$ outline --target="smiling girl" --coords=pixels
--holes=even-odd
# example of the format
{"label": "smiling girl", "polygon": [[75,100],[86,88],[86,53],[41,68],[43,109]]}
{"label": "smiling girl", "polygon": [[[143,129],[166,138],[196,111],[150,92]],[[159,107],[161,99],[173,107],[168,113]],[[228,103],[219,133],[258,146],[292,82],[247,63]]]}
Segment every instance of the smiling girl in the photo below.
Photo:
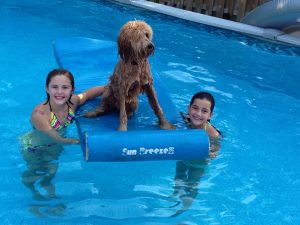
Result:
{"label": "smiling girl", "polygon": [[65,137],[66,132],[66,127],[74,121],[76,108],[88,100],[96,97],[102,94],[104,90],[104,86],[97,86],[86,91],[80,94],[74,94],[74,77],[70,72],[64,69],[53,69],[48,75],[46,79],[46,89],[47,99],[43,102],[36,106],[32,112],[31,121],[34,129],[20,138],[22,150],[22,155],[27,164],[26,168],[22,173],[22,182],[32,193],[34,200],[47,200],[56,198],[55,187],[52,182],[58,169],[58,160],[63,150],[63,144],[75,144],[79,143],[79,139]]}
{"label": "smiling girl", "polygon": [[[210,143],[209,152],[209,156],[214,159],[217,155],[220,147],[220,140],[221,134],[210,122],[211,117],[213,116],[213,112],[215,104],[215,100],[211,94],[207,92],[197,92],[192,98],[188,107],[188,114],[181,113],[184,120],[187,124],[189,128],[194,129],[202,129],[206,131],[208,135]],[[174,197],[178,196],[181,201],[182,205],[175,213],[173,216],[177,216],[187,210],[191,205],[196,197],[198,193],[199,185],[201,178],[205,172],[208,160],[204,159],[205,160],[181,160],[176,162],[176,171],[174,179],[174,190],[173,195]]]}
{"label": "smiling girl", "polygon": [[192,98],[188,107],[188,114],[182,114],[183,118],[188,125],[192,129],[204,129],[207,133],[209,137],[210,141],[210,146],[209,153],[210,157],[216,157],[219,149],[220,148],[219,141],[221,134],[210,122],[210,120],[212,117],[215,104],[214,97],[210,93],[206,92],[199,92],[194,94]]}
{"label": "smiling girl", "polygon": [[78,95],[73,93],[75,88],[74,83],[74,78],[72,74],[68,71],[64,69],[55,69],[50,71],[46,79],[46,89],[47,99],[42,103],[36,106],[33,111],[30,120],[34,128],[47,136],[51,139],[59,143],[71,144],[75,144],[79,143],[79,140],[74,138],[68,138],[64,137],[64,131],[67,126],[72,123],[75,117],[75,112],[77,108],[88,100],[96,97],[101,95],[104,90],[104,86],[97,86],[90,89]]}

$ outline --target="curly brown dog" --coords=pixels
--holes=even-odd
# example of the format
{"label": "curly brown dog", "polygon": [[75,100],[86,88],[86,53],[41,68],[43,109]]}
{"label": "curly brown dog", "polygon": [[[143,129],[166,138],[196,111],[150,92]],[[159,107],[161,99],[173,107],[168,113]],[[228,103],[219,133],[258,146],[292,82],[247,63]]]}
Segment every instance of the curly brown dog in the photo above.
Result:
{"label": "curly brown dog", "polygon": [[137,110],[138,104],[138,96],[142,93],[146,93],[150,104],[159,121],[159,126],[163,129],[173,129],[176,127],[169,123],[165,118],[162,110],[158,102],[155,90],[153,86],[153,81],[148,60],[148,56],[153,55],[154,51],[154,46],[152,42],[152,30],[150,26],[143,21],[130,21],[121,28],[118,39],[118,53],[120,58],[115,68],[113,73],[110,77],[110,83],[106,85],[105,90],[102,96],[102,100],[100,105],[96,110],[85,114],[86,117],[96,117],[118,109],[119,113],[120,122],[118,130],[127,131],[127,122],[129,117]]}

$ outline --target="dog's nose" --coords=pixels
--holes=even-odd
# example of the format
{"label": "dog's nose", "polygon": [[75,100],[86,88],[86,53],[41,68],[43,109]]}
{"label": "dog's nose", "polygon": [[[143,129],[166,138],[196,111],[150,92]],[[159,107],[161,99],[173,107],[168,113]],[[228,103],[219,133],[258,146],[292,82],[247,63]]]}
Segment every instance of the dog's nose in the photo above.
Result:
{"label": "dog's nose", "polygon": [[147,50],[148,54],[149,55],[153,54],[154,50],[154,45],[151,43],[150,42],[147,46]]}
{"label": "dog's nose", "polygon": [[147,47],[149,51],[153,51],[154,50],[154,46],[151,42],[150,45],[149,43]]}

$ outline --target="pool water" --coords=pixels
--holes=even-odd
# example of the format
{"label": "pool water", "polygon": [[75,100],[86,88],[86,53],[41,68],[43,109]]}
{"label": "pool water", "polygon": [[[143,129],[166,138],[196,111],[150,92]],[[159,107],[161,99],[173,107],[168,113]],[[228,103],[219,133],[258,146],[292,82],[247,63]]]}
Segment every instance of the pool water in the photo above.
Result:
{"label": "pool water", "polygon": [[[300,96],[299,92],[300,56],[299,48],[274,44],[235,33],[185,21],[107,1],[94,0],[54,1],[11,1],[2,0],[0,4],[0,95],[1,165],[0,210],[1,224],[145,224],[149,225],[170,224],[300,224],[299,208],[300,204]],[[153,73],[158,73],[179,110],[185,112],[192,94],[201,90],[209,91],[215,96],[216,104],[212,123],[224,133],[219,156],[202,164],[200,168],[191,169],[189,180],[182,179],[180,184],[175,183],[176,161],[109,163],[85,163],[79,146],[67,146],[54,152],[55,156],[44,162],[37,156],[34,162],[28,162],[20,150],[19,137],[32,129],[29,120],[32,108],[45,98],[45,77],[50,70],[57,67],[52,48],[53,41],[59,37],[83,36],[116,41],[119,28],[129,20],[142,19],[152,26],[154,33],[155,53],[150,60]],[[29,185],[43,177],[45,182],[38,185],[41,196],[33,198]],[[77,136],[76,126],[68,127],[68,136]]]}

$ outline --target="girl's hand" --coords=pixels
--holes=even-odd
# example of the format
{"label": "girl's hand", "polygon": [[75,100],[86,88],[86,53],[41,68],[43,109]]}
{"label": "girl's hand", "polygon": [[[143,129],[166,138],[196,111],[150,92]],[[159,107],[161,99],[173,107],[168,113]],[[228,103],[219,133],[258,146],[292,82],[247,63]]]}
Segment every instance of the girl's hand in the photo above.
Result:
{"label": "girl's hand", "polygon": [[209,157],[212,158],[216,158],[218,154],[218,151],[211,151],[210,149],[209,153]]}
{"label": "girl's hand", "polygon": [[80,140],[78,139],[77,139],[70,138],[66,139],[68,143],[73,144],[79,144],[80,142]]}

